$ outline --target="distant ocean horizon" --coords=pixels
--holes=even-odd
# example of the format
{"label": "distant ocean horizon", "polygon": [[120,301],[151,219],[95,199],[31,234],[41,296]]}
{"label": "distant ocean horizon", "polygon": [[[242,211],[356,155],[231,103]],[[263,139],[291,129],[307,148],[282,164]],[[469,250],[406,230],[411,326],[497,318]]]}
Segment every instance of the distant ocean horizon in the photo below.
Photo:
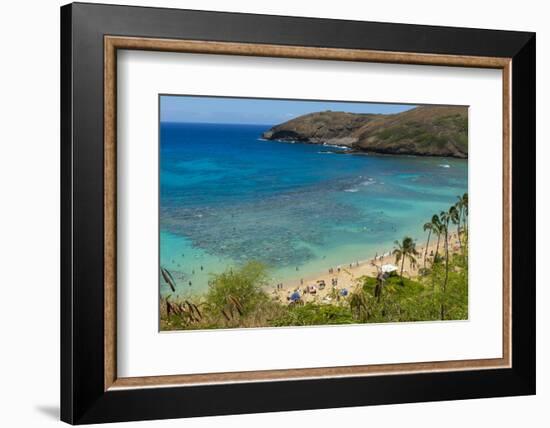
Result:
{"label": "distant ocean horizon", "polygon": [[[422,227],[434,214],[444,210],[468,189],[468,160],[434,157],[359,154],[337,147],[261,140],[261,135],[273,125],[160,122],[160,264],[175,276],[178,295],[199,294],[207,290],[209,280],[213,275],[250,260],[260,261],[268,265],[272,285],[307,277],[334,267],[364,260],[391,250],[394,242],[407,235],[417,239],[418,246],[426,243]],[[167,285],[161,280],[161,295],[173,294]]]}

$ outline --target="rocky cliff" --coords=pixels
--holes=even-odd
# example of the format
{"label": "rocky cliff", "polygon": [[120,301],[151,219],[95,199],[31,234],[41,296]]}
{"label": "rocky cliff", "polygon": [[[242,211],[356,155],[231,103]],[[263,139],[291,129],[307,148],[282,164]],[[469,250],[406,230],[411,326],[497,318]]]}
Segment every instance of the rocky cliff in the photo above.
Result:
{"label": "rocky cliff", "polygon": [[360,114],[329,111],[310,113],[273,127],[261,136],[266,139],[284,141],[298,141],[303,143],[337,145],[346,146],[356,151],[387,154],[401,154],[431,156],[444,156],[460,158],[468,158],[468,107],[421,106],[398,114]]}

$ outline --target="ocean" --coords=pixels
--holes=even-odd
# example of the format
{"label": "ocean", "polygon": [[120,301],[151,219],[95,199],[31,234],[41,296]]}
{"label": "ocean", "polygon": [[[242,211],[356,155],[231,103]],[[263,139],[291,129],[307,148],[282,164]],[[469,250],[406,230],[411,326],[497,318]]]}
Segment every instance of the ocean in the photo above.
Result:
{"label": "ocean", "polygon": [[[417,239],[419,245],[425,244],[426,235],[421,228],[434,214],[446,209],[467,191],[468,168],[466,160],[430,157],[351,154],[345,148],[261,140],[261,134],[273,125],[196,124],[162,122],[160,132],[160,264],[171,272],[176,279],[178,296],[195,295],[204,292],[212,275],[250,260],[257,260],[267,264],[272,284],[283,283],[325,272],[330,268],[368,259],[391,250],[394,242],[407,235]],[[161,279],[161,295],[174,294]]]}

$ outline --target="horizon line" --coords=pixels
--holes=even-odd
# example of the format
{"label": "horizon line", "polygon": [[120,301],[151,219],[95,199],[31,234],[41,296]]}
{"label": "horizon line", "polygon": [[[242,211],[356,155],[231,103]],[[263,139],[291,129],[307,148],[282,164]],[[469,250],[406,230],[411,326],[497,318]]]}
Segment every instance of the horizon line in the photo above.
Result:
{"label": "horizon line", "polygon": [[159,119],[160,124],[161,123],[175,123],[198,124],[203,124],[226,125],[240,125],[263,126],[273,126],[277,124],[275,123],[259,123],[237,122],[209,122],[185,121],[165,120]]}

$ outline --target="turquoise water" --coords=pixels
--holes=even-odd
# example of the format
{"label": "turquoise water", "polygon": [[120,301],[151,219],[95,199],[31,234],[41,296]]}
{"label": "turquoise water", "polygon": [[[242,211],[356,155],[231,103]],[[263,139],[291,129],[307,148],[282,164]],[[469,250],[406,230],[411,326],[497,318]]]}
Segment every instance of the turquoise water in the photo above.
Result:
{"label": "turquoise water", "polygon": [[[391,250],[393,241],[409,234],[423,244],[425,237],[421,227],[435,213],[445,209],[467,190],[467,161],[447,158],[350,154],[341,148],[260,140],[261,133],[271,126],[210,124],[161,123],[160,171],[160,264],[171,271],[176,280],[179,295],[196,294],[205,291],[211,275],[249,260],[259,260],[267,264],[274,284],[326,271],[329,267],[365,259]],[[171,293],[167,285],[161,280],[161,294]]]}

